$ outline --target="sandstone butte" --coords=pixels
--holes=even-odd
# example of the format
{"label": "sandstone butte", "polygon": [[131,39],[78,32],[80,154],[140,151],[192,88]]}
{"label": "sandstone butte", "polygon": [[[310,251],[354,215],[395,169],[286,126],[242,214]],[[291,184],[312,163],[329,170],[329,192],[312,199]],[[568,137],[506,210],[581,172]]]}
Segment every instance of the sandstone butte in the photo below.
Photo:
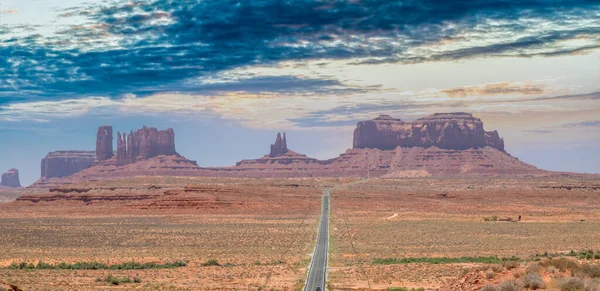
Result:
{"label": "sandstone butte", "polygon": [[[66,163],[68,171],[42,170],[42,176],[63,177],[68,173],[72,175],[54,181],[58,184],[82,180],[111,179],[129,176],[152,175],[235,177],[377,177],[398,178],[405,177],[486,176],[533,176],[558,174],[538,169],[521,161],[505,152],[504,141],[496,131],[485,131],[483,122],[470,113],[437,113],[408,123],[383,114],[372,120],[358,122],[354,135],[353,147],[337,157],[325,161],[312,158],[289,149],[286,133],[278,134],[268,154],[260,158],[243,160],[231,167],[199,167],[196,162],[187,159],[175,151],[175,135],[173,129],[160,130],[145,126],[141,129],[124,133],[117,132],[116,142],[117,150],[113,151],[113,126],[100,126],[97,132],[95,159],[90,162],[90,152],[55,152],[60,153],[77,153],[86,157],[76,164],[73,159]],[[47,166],[53,153],[45,158]]]}
{"label": "sandstone butte", "polygon": [[15,188],[17,188],[21,187],[20,181],[19,178],[19,172],[17,169],[13,168],[11,169],[10,169],[2,175],[0,183],[0,186]]}

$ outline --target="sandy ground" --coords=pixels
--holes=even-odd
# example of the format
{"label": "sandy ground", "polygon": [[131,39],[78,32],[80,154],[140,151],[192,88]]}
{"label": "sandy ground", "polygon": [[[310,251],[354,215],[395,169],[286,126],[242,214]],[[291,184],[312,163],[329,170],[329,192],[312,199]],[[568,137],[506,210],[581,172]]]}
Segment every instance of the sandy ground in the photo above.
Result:
{"label": "sandy ground", "polygon": [[[335,290],[368,289],[384,290],[389,287],[421,287],[433,289],[439,288],[463,274],[464,270],[473,267],[478,264],[427,264],[423,263],[383,265],[373,264],[373,258],[388,258],[490,256],[531,258],[537,254],[585,250],[589,249],[600,250],[600,181],[585,179],[558,179],[550,180],[540,178],[536,179],[423,179],[369,180],[342,187],[332,192],[332,244],[330,286]],[[522,222],[486,221],[492,218],[517,220],[521,214]]]}
{"label": "sandy ground", "polygon": [[[0,269],[0,280],[31,290],[299,290],[303,284],[315,239],[322,189],[332,186],[329,288],[335,290],[385,290],[390,287],[422,287],[432,290],[447,286],[469,271],[483,266],[476,263],[446,264],[421,263],[381,265],[372,263],[375,258],[396,258],[482,256],[518,256],[526,260],[538,254],[588,249],[600,250],[600,184],[598,180],[581,178],[479,179],[452,179],[418,178],[359,180],[355,179],[249,179],[162,177],[137,177],[123,180],[83,183],[49,194],[32,193],[34,199],[0,204],[0,267],[23,261],[58,263],[62,262],[97,261],[107,264],[126,262],[170,262],[181,259],[190,262],[186,267],[171,269],[125,270],[20,270]],[[116,286],[102,281],[107,275],[140,278],[142,283],[129,283]],[[518,219],[520,214],[522,222],[485,221],[493,217]],[[209,260],[217,260],[221,266],[201,266]]]}

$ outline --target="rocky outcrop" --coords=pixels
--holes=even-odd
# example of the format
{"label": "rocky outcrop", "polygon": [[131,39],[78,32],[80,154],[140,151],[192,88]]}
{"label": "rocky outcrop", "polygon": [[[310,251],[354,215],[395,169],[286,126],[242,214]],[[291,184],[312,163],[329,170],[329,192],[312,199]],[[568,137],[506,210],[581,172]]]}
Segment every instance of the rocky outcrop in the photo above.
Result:
{"label": "rocky outcrop", "polygon": [[19,178],[19,172],[17,169],[13,168],[6,172],[2,175],[0,184],[1,186],[17,188],[21,186]]}
{"label": "rocky outcrop", "polygon": [[305,155],[297,153],[287,148],[287,141],[285,132],[282,137],[278,132],[275,143],[270,145],[270,153],[258,159],[243,160],[237,163],[235,167],[264,167],[263,165],[267,165],[266,167],[278,167],[275,165],[284,165],[284,167],[293,164],[302,164],[304,165],[313,163],[315,164],[319,164],[319,160],[308,157]]}
{"label": "rocky outcrop", "polygon": [[96,146],[96,158],[98,161],[102,161],[110,159],[113,155],[113,130],[112,126],[100,126],[97,131]]}
{"label": "rocky outcrop", "polygon": [[286,137],[286,133],[283,133],[283,138],[282,138],[280,133],[277,133],[277,135],[275,143],[271,145],[270,150],[270,152],[269,156],[271,157],[275,157],[281,155],[282,155],[288,152]]}
{"label": "rocky outcrop", "polygon": [[141,160],[144,160],[161,155],[178,155],[175,150],[174,135],[173,129],[159,130],[153,127],[149,128],[145,126],[135,132],[131,131],[127,136],[124,132],[122,135],[119,131],[117,134],[117,159],[120,164],[126,164]]}
{"label": "rocky outcrop", "polygon": [[392,150],[398,147],[421,147],[426,148],[434,146],[442,149],[463,150],[471,148],[481,148],[489,146],[504,152],[504,143],[496,131],[488,132],[484,130],[482,121],[468,113],[438,113],[410,122],[405,122],[399,119],[395,119],[387,115],[382,115],[372,120],[359,122],[354,132],[354,141],[353,148],[375,148],[385,150]]}
{"label": "rocky outcrop", "polygon": [[54,152],[50,152],[41,162],[41,174],[42,180],[46,179],[67,177],[90,167],[96,157],[96,152],[92,151],[56,151]]}

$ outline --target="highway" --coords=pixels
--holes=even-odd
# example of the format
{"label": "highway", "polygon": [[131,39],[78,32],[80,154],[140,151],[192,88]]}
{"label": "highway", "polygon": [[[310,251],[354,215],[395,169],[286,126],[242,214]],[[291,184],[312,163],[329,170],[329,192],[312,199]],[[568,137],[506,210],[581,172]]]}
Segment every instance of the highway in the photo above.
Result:
{"label": "highway", "polygon": [[323,291],[325,291],[325,286],[327,271],[328,252],[329,232],[329,195],[330,189],[325,189],[323,193],[322,211],[317,237],[317,241],[310,265],[307,279],[304,290],[307,291],[314,291],[318,288]]}

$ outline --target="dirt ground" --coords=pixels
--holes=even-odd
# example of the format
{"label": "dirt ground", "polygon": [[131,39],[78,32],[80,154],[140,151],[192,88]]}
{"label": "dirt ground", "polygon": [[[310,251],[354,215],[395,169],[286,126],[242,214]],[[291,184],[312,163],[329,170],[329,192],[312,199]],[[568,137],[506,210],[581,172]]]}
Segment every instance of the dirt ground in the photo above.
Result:
{"label": "dirt ground", "polygon": [[[109,290],[121,289],[164,290],[232,289],[255,290],[262,289],[293,290],[301,288],[314,244],[322,191],[331,182],[316,180],[291,179],[281,180],[216,179],[202,178],[135,178],[122,181],[90,183],[69,186],[61,198],[38,202],[22,201],[0,204],[0,267],[0,280],[27,290]],[[188,261],[188,266],[171,269],[123,270],[17,270],[5,269],[13,262],[44,262],[53,264],[95,261],[110,265],[125,262],[172,262],[177,260]],[[108,276],[140,278],[142,283],[129,283],[116,286],[101,280]],[[140,199],[144,194],[157,192],[160,196],[148,199]],[[209,260],[215,260],[222,266],[201,266]],[[91,201],[71,200],[86,194]],[[98,198],[117,198],[126,200],[103,200]]]}
{"label": "dirt ground", "polygon": [[[434,257],[491,256],[506,257],[517,256],[525,260],[533,259],[536,254],[551,253],[567,253],[573,250],[600,250],[600,180],[580,178],[480,179],[427,179],[368,180],[339,187],[332,193],[332,239],[330,287],[336,290],[361,289],[370,289],[384,290],[390,287],[404,287],[437,289],[460,276],[468,269],[482,265],[473,263],[445,264],[416,263],[383,265],[373,263],[373,259]],[[510,218],[516,221],[520,215],[522,222],[490,221],[495,216],[499,220]]]}
{"label": "dirt ground", "polygon": [[[322,190],[332,186],[329,288],[335,290],[385,290],[391,287],[421,287],[433,290],[454,284],[469,271],[487,266],[479,263],[433,264],[429,263],[375,264],[373,259],[478,256],[520,257],[522,268],[538,254],[600,249],[600,180],[587,178],[466,179],[409,178],[399,179],[254,179],[163,177],[138,177],[115,181],[92,182],[66,186],[47,194],[21,192],[21,200],[0,204],[0,281],[30,290],[301,290],[315,240]],[[167,263],[178,260],[188,261],[188,266],[169,269],[121,270],[85,270],[7,269],[11,263],[44,261],[51,264],[95,261],[111,265],[130,261]],[[102,280],[108,276],[139,278],[142,282],[113,285]],[[490,221],[494,218],[517,220],[520,214],[521,222]],[[221,266],[202,266],[210,260],[216,260]],[[508,270],[492,280],[512,276]],[[482,272],[469,274],[485,277]]]}

